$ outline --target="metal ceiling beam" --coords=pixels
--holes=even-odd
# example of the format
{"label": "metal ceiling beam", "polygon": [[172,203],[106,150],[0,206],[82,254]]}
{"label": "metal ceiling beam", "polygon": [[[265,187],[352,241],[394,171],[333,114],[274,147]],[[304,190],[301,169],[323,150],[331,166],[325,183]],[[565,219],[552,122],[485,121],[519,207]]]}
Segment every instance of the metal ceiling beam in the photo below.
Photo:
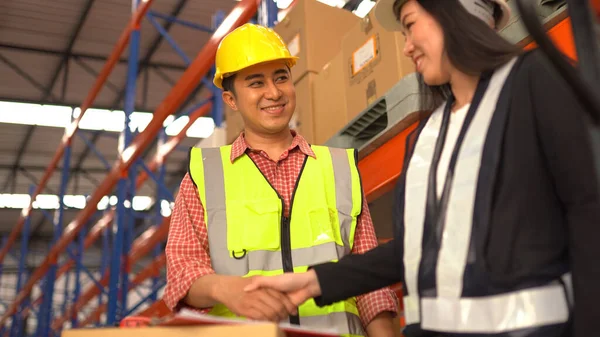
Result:
{"label": "metal ceiling beam", "polygon": [[[31,183],[35,184],[37,186],[39,185],[39,181],[37,177],[36,177],[27,170],[23,168],[21,168],[19,169],[19,173],[20,173],[28,179],[29,179]],[[45,189],[48,194],[58,195],[57,192],[50,188],[47,185]]]}
{"label": "metal ceiling beam", "polygon": [[[25,177],[33,184],[37,186],[38,184],[39,186],[39,181],[37,177],[35,177],[32,173],[27,170],[23,168],[19,168],[19,173],[20,173]],[[51,187],[46,187],[46,191],[50,194],[58,194],[50,188]]]}
{"label": "metal ceiling beam", "polygon": [[[1,54],[0,55],[0,61],[4,63],[33,86],[37,89],[43,92],[45,89],[45,87],[17,65]],[[50,96],[53,100],[57,100],[57,99],[54,95],[50,95]]]}
{"label": "metal ceiling beam", "polygon": [[95,0],[87,0],[83,10],[79,17],[79,20],[75,26],[72,32],[67,46],[63,53],[63,56],[60,62],[54,70],[50,80],[41,99],[44,100],[48,98],[51,92],[52,92],[62,70],[68,61],[73,48],[76,41],[89,14]]}
{"label": "metal ceiling beam", "polygon": [[[83,70],[89,74],[94,78],[96,78],[99,76],[99,72],[93,69],[89,64],[85,63],[82,59],[75,57],[74,62],[78,64]],[[108,88],[114,92],[118,93],[119,87],[107,79],[105,85]]]}
{"label": "metal ceiling beam", "polygon": [[[63,56],[64,52],[60,50],[25,46],[24,45],[0,43],[0,49],[26,52],[56,56]],[[147,67],[174,70],[184,71],[187,67],[183,65],[179,65],[160,62],[149,62],[145,64],[141,63],[139,64]],[[86,53],[71,53],[69,58],[76,58],[85,59],[104,62],[108,60],[108,56]],[[126,64],[128,62],[126,58],[120,58],[117,63]]]}
{"label": "metal ceiling beam", "polygon": [[[90,146],[87,146],[80,156],[78,158],[74,166],[75,170],[80,170],[83,163],[91,151],[91,150]],[[102,131],[94,131],[94,132],[90,140],[89,140],[92,146],[95,146],[96,143],[102,134]],[[117,150],[116,148],[115,151]]]}
{"label": "metal ceiling beam", "polygon": [[78,172],[77,177],[81,177],[82,176],[87,180],[90,182],[91,182],[96,186],[100,184],[100,181],[91,176],[88,170],[84,169],[79,170],[81,171],[76,171]]}
{"label": "metal ceiling beam", "polygon": [[171,85],[175,85],[176,81],[175,81],[166,74],[160,69],[159,68],[155,68],[153,69],[156,74],[167,83]]}
{"label": "metal ceiling beam", "polygon": [[11,166],[11,173],[7,177],[3,185],[2,191],[6,191],[10,182],[16,180],[16,173],[19,167],[21,160],[30,141],[32,137],[35,128],[35,124],[28,127],[28,128],[24,136],[21,141],[17,155],[14,162]]}

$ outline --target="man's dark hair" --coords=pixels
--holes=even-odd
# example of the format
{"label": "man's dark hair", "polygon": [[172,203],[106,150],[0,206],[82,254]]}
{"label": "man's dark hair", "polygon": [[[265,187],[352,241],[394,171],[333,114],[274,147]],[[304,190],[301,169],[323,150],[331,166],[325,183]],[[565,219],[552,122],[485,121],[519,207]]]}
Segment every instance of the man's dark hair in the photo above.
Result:
{"label": "man's dark hair", "polygon": [[223,77],[222,84],[223,90],[226,91],[232,92],[233,95],[235,95],[234,82],[236,75],[235,73],[231,75],[224,78]]}
{"label": "man's dark hair", "polygon": [[[456,0],[416,0],[439,23],[443,31],[445,52],[451,64],[464,74],[476,75],[493,70],[503,65],[522,52],[519,47],[507,41],[483,21],[471,14]],[[422,94],[421,108],[425,111],[432,111],[448,99],[451,93],[449,84],[437,86],[429,86],[424,83],[422,76],[418,74]],[[399,17],[400,6],[394,5],[396,17]]]}

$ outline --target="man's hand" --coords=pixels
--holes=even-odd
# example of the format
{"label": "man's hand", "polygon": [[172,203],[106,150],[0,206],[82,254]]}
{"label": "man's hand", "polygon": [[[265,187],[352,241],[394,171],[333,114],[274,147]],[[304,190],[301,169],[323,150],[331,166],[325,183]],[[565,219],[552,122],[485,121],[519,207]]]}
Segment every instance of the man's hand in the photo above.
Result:
{"label": "man's hand", "polygon": [[235,314],[254,320],[266,320],[276,322],[284,320],[290,315],[297,315],[297,308],[286,295],[273,289],[259,289],[251,291],[244,291],[244,287],[250,285],[254,277],[245,278],[228,276],[222,278],[213,291],[213,296],[218,302],[223,304]]}
{"label": "man's hand", "polygon": [[251,284],[244,288],[245,291],[255,291],[259,289],[272,289],[286,294],[287,296],[296,307],[300,305],[309,299],[320,295],[321,291],[317,277],[314,270],[309,270],[308,272],[302,273],[284,273],[283,275],[273,276],[258,276],[253,278]]}

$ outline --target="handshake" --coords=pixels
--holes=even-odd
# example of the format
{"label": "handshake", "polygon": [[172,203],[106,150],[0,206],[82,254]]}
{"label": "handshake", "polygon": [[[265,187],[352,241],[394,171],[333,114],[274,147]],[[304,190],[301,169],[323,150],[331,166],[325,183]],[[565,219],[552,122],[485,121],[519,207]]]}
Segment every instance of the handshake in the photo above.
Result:
{"label": "handshake", "polygon": [[303,273],[287,273],[276,276],[257,276],[232,279],[220,294],[219,302],[223,303],[230,310],[237,315],[253,320],[263,320],[277,322],[283,321],[291,315],[298,315],[297,307],[309,299],[320,295],[320,289],[316,274],[313,270]]}

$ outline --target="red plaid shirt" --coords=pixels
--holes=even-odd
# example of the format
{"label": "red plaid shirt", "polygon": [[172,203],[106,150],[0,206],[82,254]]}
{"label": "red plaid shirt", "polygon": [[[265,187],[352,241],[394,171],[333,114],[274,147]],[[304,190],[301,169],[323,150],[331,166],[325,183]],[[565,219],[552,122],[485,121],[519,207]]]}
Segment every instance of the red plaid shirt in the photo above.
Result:
{"label": "red plaid shirt", "polygon": [[[183,305],[182,299],[186,296],[193,282],[204,275],[215,273],[211,265],[207,232],[203,209],[197,189],[187,173],[182,181],[171,218],[170,227],[166,249],[167,265],[167,284],[162,298],[171,310],[176,310]],[[304,138],[292,131],[294,137],[291,146],[281,156],[278,162],[274,162],[264,151],[250,149],[242,133],[232,145],[231,158],[232,162],[246,152],[272,185],[284,199],[286,215],[289,209],[292,193],[306,155],[316,157],[310,146]],[[357,306],[364,328],[379,314],[386,311],[396,313],[398,306],[398,298],[390,288],[384,288],[377,291],[357,297]],[[378,245],[367,202],[364,199],[362,213],[358,219],[352,253],[360,254],[370,250]]]}

